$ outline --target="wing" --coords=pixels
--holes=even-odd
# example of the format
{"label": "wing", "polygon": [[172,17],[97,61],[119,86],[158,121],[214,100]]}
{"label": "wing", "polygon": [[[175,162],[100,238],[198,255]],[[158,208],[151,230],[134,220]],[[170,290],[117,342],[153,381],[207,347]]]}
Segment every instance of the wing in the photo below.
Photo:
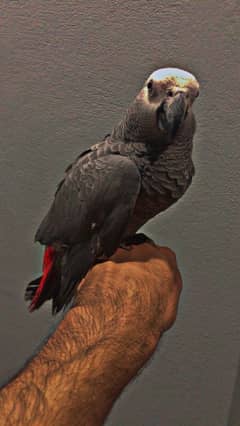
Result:
{"label": "wing", "polygon": [[56,242],[60,242],[61,244],[72,245],[87,241],[95,235],[98,235],[98,241],[105,253],[112,250],[111,246],[115,247],[122,235],[128,223],[129,218],[135,206],[136,200],[140,190],[141,184],[141,180],[139,172],[134,162],[127,157],[116,154],[109,154],[98,158],[94,152],[88,152],[83,156],[79,157],[77,161],[68,169],[66,177],[57,190],[54,201],[47,215],[41,224],[36,234],[36,240],[45,245],[50,245]]}

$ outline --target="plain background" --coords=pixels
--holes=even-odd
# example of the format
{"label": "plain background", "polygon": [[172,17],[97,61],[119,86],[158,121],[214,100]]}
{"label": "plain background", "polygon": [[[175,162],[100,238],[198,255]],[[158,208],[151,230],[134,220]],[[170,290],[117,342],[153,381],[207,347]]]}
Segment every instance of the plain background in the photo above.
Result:
{"label": "plain background", "polygon": [[178,318],[174,327],[164,338],[153,360],[144,371],[125,391],[115,406],[107,422],[107,426],[226,426],[232,403],[231,426],[237,426],[237,386],[231,403],[237,376],[240,325],[239,198],[240,157],[239,124],[239,23],[240,9],[238,1],[142,1],[84,1],[2,0],[0,6],[0,73],[1,77],[0,118],[0,176],[1,192],[0,207],[1,241],[0,247],[1,319],[0,325],[1,343],[0,377],[3,382],[27,359],[49,331],[56,319],[51,318],[49,304],[39,312],[30,315],[23,300],[24,289],[27,282],[40,272],[42,249],[33,243],[33,236],[36,228],[52,199],[55,188],[66,166],[85,148],[101,139],[120,118],[150,72],[162,66],[177,66],[193,72],[200,80],[201,94],[195,105],[198,128],[195,140],[194,157],[197,173],[192,186],[184,198],[175,206],[146,226],[144,230],[160,244],[169,246],[176,252],[184,283]]}

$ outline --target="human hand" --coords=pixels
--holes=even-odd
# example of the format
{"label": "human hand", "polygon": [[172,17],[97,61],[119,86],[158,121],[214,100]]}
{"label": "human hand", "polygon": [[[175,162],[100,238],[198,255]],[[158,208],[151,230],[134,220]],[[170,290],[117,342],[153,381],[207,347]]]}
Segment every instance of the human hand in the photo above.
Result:
{"label": "human hand", "polygon": [[106,337],[106,333],[121,344],[125,351],[126,357],[130,358],[134,354],[136,360],[138,353],[139,357],[137,364],[144,364],[153,352],[162,333],[172,326],[176,317],[178,304],[182,286],[181,277],[177,266],[175,254],[169,249],[165,247],[160,247],[153,244],[146,243],[132,246],[130,250],[118,249],[114,255],[107,261],[94,266],[79,286],[75,302],[74,313],[77,317],[78,307],[84,308],[90,313],[93,306],[94,322],[91,326],[94,330],[98,339]]}

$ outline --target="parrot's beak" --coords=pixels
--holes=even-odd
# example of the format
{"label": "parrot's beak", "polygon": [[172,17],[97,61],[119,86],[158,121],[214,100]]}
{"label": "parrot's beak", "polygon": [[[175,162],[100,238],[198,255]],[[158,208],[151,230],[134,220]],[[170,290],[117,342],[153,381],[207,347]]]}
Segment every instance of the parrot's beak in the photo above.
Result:
{"label": "parrot's beak", "polygon": [[189,98],[185,92],[178,92],[174,97],[163,100],[157,110],[157,122],[158,128],[162,131],[166,133],[172,138],[176,133],[179,128],[188,115],[188,111],[190,107]]}

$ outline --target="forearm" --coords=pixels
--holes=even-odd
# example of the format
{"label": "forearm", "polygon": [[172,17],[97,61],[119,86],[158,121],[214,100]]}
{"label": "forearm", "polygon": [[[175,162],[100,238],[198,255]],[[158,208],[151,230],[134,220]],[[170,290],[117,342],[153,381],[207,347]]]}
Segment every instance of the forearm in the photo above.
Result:
{"label": "forearm", "polygon": [[143,364],[150,350],[153,351],[156,340],[149,337],[147,341],[134,331],[128,337],[120,327],[122,319],[116,314],[109,318],[108,324],[96,315],[96,310],[87,313],[80,306],[69,312],[56,331],[42,350],[30,363],[24,371],[0,393],[1,414],[3,418],[1,425],[38,425],[82,425],[93,426],[102,425],[105,418],[122,389],[134,376]]}
{"label": "forearm", "polygon": [[[57,425],[83,425],[93,426],[102,425],[105,418],[122,389],[135,375],[153,352],[162,333],[175,319],[177,299],[175,290],[171,300],[171,287],[165,286],[165,291],[161,295],[162,301],[160,307],[156,302],[156,289],[153,280],[159,281],[158,268],[166,274],[172,274],[171,267],[162,264],[158,261],[150,276],[146,266],[136,273],[136,263],[127,264],[129,268],[109,262],[96,266],[87,277],[78,296],[78,305],[69,311],[54,334],[40,353],[36,356],[22,373],[1,392],[1,415],[3,419],[1,425],[33,425],[42,426],[52,424]],[[123,283],[121,289],[115,285],[118,278]],[[179,292],[181,287],[173,288]],[[151,277],[151,285],[148,284]]]}
{"label": "forearm", "polygon": [[[105,368],[104,357],[107,356],[109,365],[108,346],[109,342],[105,342],[103,337],[97,337],[88,342],[80,343],[81,351],[76,350],[73,339],[73,333],[77,339],[78,332],[74,333],[74,317],[71,312],[65,318],[58,329],[40,353],[32,360],[28,366],[16,379],[3,389],[0,395],[1,414],[2,418],[0,425],[21,425],[25,426],[32,425],[40,426],[52,424],[57,425],[101,425],[106,414],[111,405],[111,399],[116,386],[112,386],[112,376],[109,381],[108,372]],[[71,344],[64,339],[69,339],[69,327],[71,331]]]}
{"label": "forearm", "polygon": [[[125,335],[117,334],[115,330],[118,324],[105,326],[105,330],[98,330],[95,336],[83,337],[84,327],[89,330],[89,321],[91,314],[81,316],[79,307],[77,312],[71,310],[67,315],[41,352],[33,359],[24,372],[6,387],[0,395],[1,405],[1,414],[6,425],[47,425],[51,424],[60,425],[102,425],[105,418],[113,403],[123,388],[136,373],[141,366],[142,353],[139,357],[139,345],[132,339],[128,339],[127,349]],[[150,342],[142,342],[142,351],[149,351]],[[75,324],[81,318],[81,327]],[[71,341],[69,342],[69,333],[71,333]],[[95,319],[91,318],[92,322],[96,323]],[[134,350],[137,345],[137,352]]]}

